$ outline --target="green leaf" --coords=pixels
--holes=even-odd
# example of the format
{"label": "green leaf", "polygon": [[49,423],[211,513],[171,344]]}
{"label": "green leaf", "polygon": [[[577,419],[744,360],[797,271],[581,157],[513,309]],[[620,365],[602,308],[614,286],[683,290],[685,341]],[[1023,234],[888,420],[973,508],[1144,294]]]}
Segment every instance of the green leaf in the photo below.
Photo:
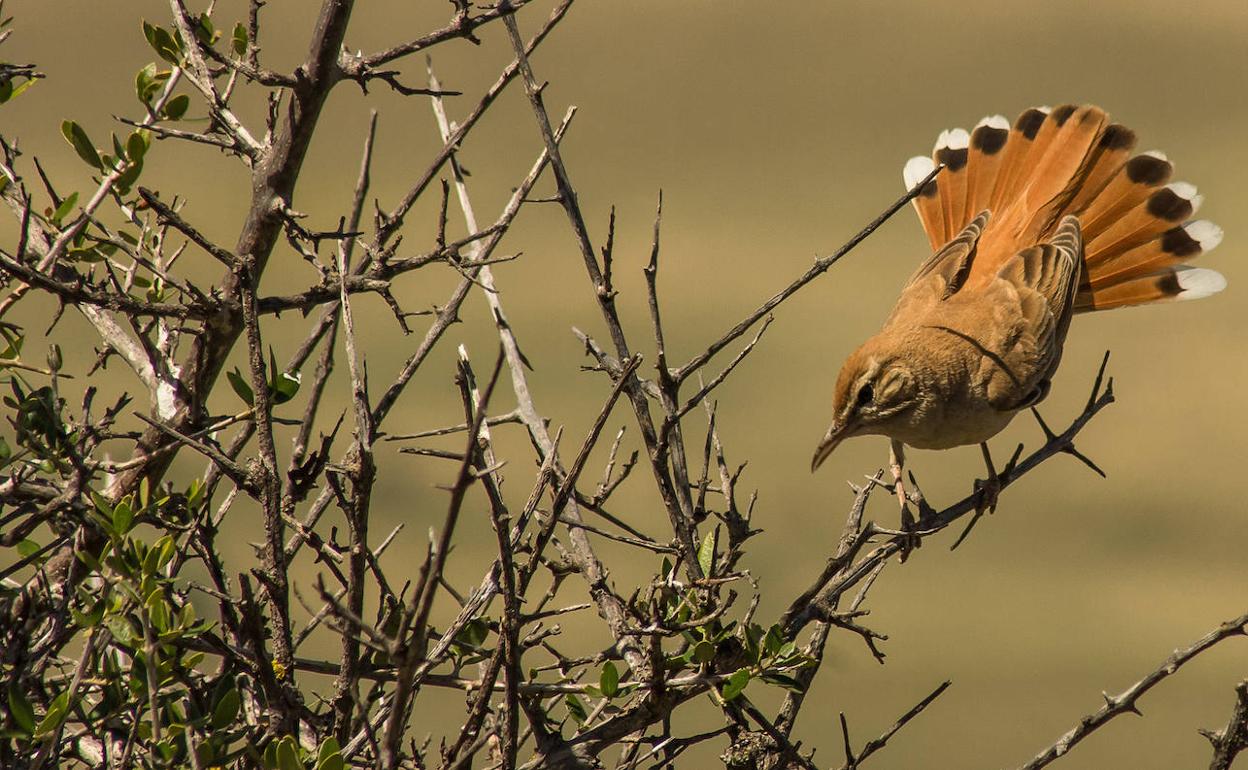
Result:
{"label": "green leaf", "polygon": [[176,551],[176,544],[172,536],[166,535],[159,539],[152,549],[158,553],[157,562],[157,568],[162,569],[169,563]]}
{"label": "green leaf", "polygon": [[99,624],[103,618],[106,608],[104,601],[96,601],[88,612],[79,612],[71,607],[71,614],[75,623],[82,628],[91,628]]}
{"label": "green leaf", "polygon": [[248,42],[248,34],[247,30],[241,22],[235,25],[232,35],[232,47],[235,54],[241,57],[245,54]]}
{"label": "green leaf", "polygon": [[140,129],[130,134],[127,139],[125,151],[126,157],[132,162],[136,163],[141,162],[146,152],[150,146],[150,133],[144,129]]}
{"label": "green leaf", "polygon": [[172,35],[162,27],[156,26],[143,21],[142,25],[145,38],[158,55],[163,59],[175,65],[180,64],[181,54],[180,47]]}
{"label": "green leaf", "polygon": [[113,527],[117,535],[124,535],[129,531],[134,517],[134,513],[129,503],[129,499],[124,499],[117,504],[113,511],[112,518]]}
{"label": "green leaf", "polygon": [[114,508],[104,496],[92,490],[91,494],[92,500],[96,508],[99,512],[108,516],[111,516]]}
{"label": "green leaf", "polygon": [[128,163],[126,168],[118,177],[116,184],[119,194],[124,195],[129,194],[133,185],[138,179],[142,172],[143,168],[143,163],[139,161]]}
{"label": "green leaf", "polygon": [[206,13],[202,13],[198,18],[198,22],[194,30],[195,35],[205,46],[212,46],[220,36]]}
{"label": "green leaf", "polygon": [[707,533],[704,538],[698,551],[698,562],[704,576],[709,578],[712,574],[719,530],[717,525],[713,530]]}
{"label": "green leaf", "polygon": [[331,736],[324,740],[319,748],[316,766],[316,770],[345,770],[345,762],[342,756],[340,746],[335,737]]}
{"label": "green leaf", "polygon": [[163,111],[165,118],[172,120],[180,120],[186,112],[189,106],[190,100],[188,94],[180,94],[173,97],[166,102]]}
{"label": "green leaf", "polygon": [[135,78],[135,90],[137,98],[145,104],[150,104],[152,97],[161,87],[161,82],[157,78],[157,67],[155,63],[149,63],[138,71]]}
{"label": "green leaf", "polygon": [[61,202],[50,218],[58,227],[68,214],[72,211],[78,200],[79,196],[78,192],[73,192]]}
{"label": "green leaf", "polygon": [[206,489],[204,483],[201,479],[196,478],[192,482],[186,493],[187,503],[187,509],[193,511],[198,508],[204,497]]}
{"label": "green leaf", "polygon": [[455,637],[455,641],[467,647],[476,648],[480,648],[488,636],[489,629],[487,624],[482,620],[478,618],[468,622]]}
{"label": "green leaf", "polygon": [[737,697],[745,689],[749,682],[751,677],[749,670],[742,667],[732,674],[722,688],[721,695],[725,701],[730,701]]}
{"label": "green leaf", "polygon": [[150,594],[146,603],[151,621],[157,632],[163,633],[169,629],[171,615],[169,606],[161,591],[157,589]]}
{"label": "green leaf", "polygon": [[305,770],[298,757],[297,745],[291,736],[285,736],[278,742],[277,749],[277,765],[280,770]]}
{"label": "green leaf", "polygon": [[254,406],[254,394],[251,388],[243,377],[239,370],[236,367],[233,371],[227,372],[227,377],[234,391],[249,407]]}
{"label": "green leaf", "polygon": [[27,735],[33,734],[35,730],[35,713],[30,703],[20,691],[14,688],[8,691],[8,698],[9,712],[17,726]]}
{"label": "green leaf", "polygon": [[43,738],[54,732],[62,723],[67,712],[69,692],[65,691],[60,694],[52,701],[44,717],[35,728],[34,732],[35,738]]}
{"label": "green leaf", "polygon": [[271,379],[268,386],[274,405],[285,403],[289,401],[297,394],[301,381],[301,375],[297,372],[293,374],[279,370],[273,349],[270,347],[269,375]]}
{"label": "green leaf", "polygon": [[693,660],[699,663],[707,663],[713,659],[716,651],[715,645],[708,641],[704,640],[697,643],[693,649]]}
{"label": "green leaf", "polygon": [[25,539],[18,543],[16,547],[21,558],[28,558],[39,551],[42,546],[38,543],[29,539]]}
{"label": "green leaf", "polygon": [[61,124],[61,131],[66,140],[86,163],[98,169],[102,168],[102,162],[93,144],[83,129],[75,121],[67,120]]}
{"label": "green leaf", "polygon": [[275,405],[285,403],[293,399],[298,392],[301,384],[301,378],[299,373],[292,374],[285,372],[280,372],[271,386],[273,393],[273,402]]}
{"label": "green leaf", "polygon": [[7,80],[2,84],[0,84],[0,104],[9,102],[21,95],[26,90],[32,86],[38,81],[34,78],[30,78],[20,85],[14,86],[12,80]]}
{"label": "green leaf", "polygon": [[578,724],[583,724],[588,717],[588,713],[580,699],[569,693],[565,698],[565,704],[570,714]]}
{"label": "green leaf", "polygon": [[764,682],[783,687],[791,691],[798,692],[804,692],[805,688],[794,678],[787,675],[774,673],[764,673],[761,677]]}
{"label": "green leaf", "polygon": [[0,351],[0,359],[5,360],[14,360],[18,358],[24,344],[24,337],[20,332],[20,328],[16,327],[0,326],[0,335],[5,339],[6,346],[3,351]]}
{"label": "green leaf", "polygon": [[233,724],[241,709],[241,696],[237,689],[231,688],[224,693],[214,707],[211,719],[211,725],[214,730],[222,730]]}
{"label": "green leaf", "polygon": [[772,625],[769,629],[764,639],[764,648],[769,655],[774,656],[779,652],[785,642],[779,625]]}
{"label": "green leaf", "polygon": [[180,628],[187,629],[194,625],[196,618],[195,610],[192,603],[188,602],[183,605],[180,615],[179,622]]}
{"label": "green leaf", "polygon": [[600,681],[599,685],[602,692],[605,697],[610,698],[614,697],[619,691],[619,673],[615,666],[611,661],[605,662],[600,675]]}

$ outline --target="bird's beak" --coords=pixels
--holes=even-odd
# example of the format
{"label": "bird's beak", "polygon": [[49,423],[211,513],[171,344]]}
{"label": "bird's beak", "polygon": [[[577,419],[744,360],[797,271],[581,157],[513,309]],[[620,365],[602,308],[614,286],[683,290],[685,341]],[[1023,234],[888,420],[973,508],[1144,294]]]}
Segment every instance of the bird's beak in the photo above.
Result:
{"label": "bird's beak", "polygon": [[812,473],[819,467],[836,448],[850,433],[848,424],[839,424],[834,422],[818,445],[812,460],[811,469]]}

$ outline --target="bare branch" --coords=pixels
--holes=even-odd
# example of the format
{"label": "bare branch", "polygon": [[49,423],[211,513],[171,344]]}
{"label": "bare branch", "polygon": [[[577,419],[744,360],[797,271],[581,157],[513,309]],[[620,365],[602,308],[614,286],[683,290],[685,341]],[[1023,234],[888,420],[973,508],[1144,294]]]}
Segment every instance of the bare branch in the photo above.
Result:
{"label": "bare branch", "polygon": [[1137,705],[1138,699],[1163,680],[1174,674],[1185,664],[1203,652],[1229,638],[1248,635],[1248,613],[1226,622],[1185,648],[1177,650],[1156,669],[1117,696],[1104,695],[1105,704],[1095,712],[1080,719],[1079,724],[1064,734],[1030,761],[1020,766],[1018,770],[1039,770],[1069,752],[1073,747],[1116,717],[1126,713],[1140,714]]}

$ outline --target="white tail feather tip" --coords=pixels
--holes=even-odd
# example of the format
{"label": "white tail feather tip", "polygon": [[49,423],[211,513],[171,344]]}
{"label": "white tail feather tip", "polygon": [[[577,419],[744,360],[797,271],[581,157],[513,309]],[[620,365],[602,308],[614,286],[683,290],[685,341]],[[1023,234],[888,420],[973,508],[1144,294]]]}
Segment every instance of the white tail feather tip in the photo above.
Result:
{"label": "white tail feather tip", "polygon": [[1179,181],[1181,182],[1173,182],[1167,185],[1170,190],[1180,197],[1185,199],[1190,200],[1197,196],[1197,188],[1191,183]]}
{"label": "white tail feather tip", "polygon": [[935,168],[935,164],[932,158],[924,156],[915,156],[906,163],[903,170],[903,179],[907,190],[912,189],[932,172]]}
{"label": "white tail feather tip", "polygon": [[1005,116],[998,114],[984,117],[976,124],[975,128],[979,128],[985,126],[996,129],[1010,130],[1010,122]]}
{"label": "white tail feather tip", "polygon": [[1202,253],[1208,253],[1218,246],[1223,238],[1223,230],[1216,224],[1207,220],[1198,220],[1185,224],[1183,227],[1187,234],[1199,243]]}
{"label": "white tail feather tip", "polygon": [[1182,292],[1176,298],[1182,300],[1198,299],[1210,296],[1219,292],[1226,288],[1227,282],[1223,275],[1215,271],[1203,268],[1179,267],[1174,271]]}
{"label": "white tail feather tip", "polygon": [[1174,182],[1166,185],[1175,195],[1188,201],[1191,205],[1193,214],[1198,210],[1203,202],[1203,196],[1199,195],[1195,186],[1187,182]]}
{"label": "white tail feather tip", "polygon": [[947,131],[947,148],[954,150],[965,149],[969,147],[970,139],[969,133],[964,128],[957,128]]}
{"label": "white tail feather tip", "polygon": [[1149,150],[1140,154],[1147,156],[1155,158],[1162,161],[1168,161],[1168,158],[1165,153],[1159,150]]}

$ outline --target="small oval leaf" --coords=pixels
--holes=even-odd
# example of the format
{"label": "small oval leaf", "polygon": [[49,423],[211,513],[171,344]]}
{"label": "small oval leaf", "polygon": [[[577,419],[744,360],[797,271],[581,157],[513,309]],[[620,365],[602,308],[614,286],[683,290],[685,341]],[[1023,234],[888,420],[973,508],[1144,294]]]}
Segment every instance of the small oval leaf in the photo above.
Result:
{"label": "small oval leaf", "polygon": [[189,106],[190,100],[188,94],[180,94],[173,97],[166,102],[163,111],[165,117],[171,120],[180,120],[185,114]]}
{"label": "small oval leaf", "polygon": [[220,730],[228,727],[233,724],[241,709],[241,697],[237,689],[231,688],[225,692],[215,706],[212,715],[211,723],[214,730]]}
{"label": "small oval leaf", "polygon": [[619,673],[615,666],[611,661],[605,662],[600,675],[600,688],[604,696],[608,698],[614,697],[619,692]]}
{"label": "small oval leaf", "polygon": [[32,706],[22,693],[16,689],[9,689],[8,697],[9,712],[20,729],[28,735],[35,733],[35,713]]}
{"label": "small oval leaf", "polygon": [[98,153],[85,132],[75,121],[67,120],[61,124],[61,131],[66,140],[75,150],[81,159],[99,170],[103,165]]}
{"label": "small oval leaf", "polygon": [[730,701],[737,697],[746,687],[751,679],[749,669],[741,668],[732,674],[722,688],[721,695],[725,701]]}

